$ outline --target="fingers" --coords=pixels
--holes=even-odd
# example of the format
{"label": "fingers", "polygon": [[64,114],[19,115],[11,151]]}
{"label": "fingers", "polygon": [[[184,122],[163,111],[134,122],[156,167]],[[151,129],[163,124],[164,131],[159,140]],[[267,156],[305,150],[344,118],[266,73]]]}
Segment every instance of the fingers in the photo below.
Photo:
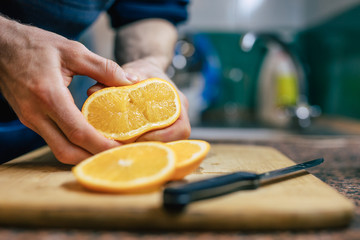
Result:
{"label": "fingers", "polygon": [[102,135],[92,126],[88,123],[82,114],[71,100],[71,94],[66,87],[62,92],[58,92],[57,100],[63,104],[55,104],[52,110],[49,114],[50,116],[61,130],[69,141],[74,144],[80,147],[89,151],[90,153],[95,154],[103,151],[120,145],[120,143],[110,139],[106,138]]}
{"label": "fingers", "polygon": [[46,90],[46,97],[42,97],[40,101],[34,101],[33,103],[40,102],[37,106],[32,105],[32,111],[23,112],[23,122],[43,137],[50,147],[57,159],[61,162],[69,164],[75,164],[92,155],[120,145],[120,143],[106,138],[103,136],[88,123],[74,103],[69,90],[65,86],[59,87],[55,90]]}
{"label": "fingers", "polygon": [[49,146],[57,159],[61,162],[69,164],[76,164],[92,155],[120,145],[120,143],[106,138],[103,136],[88,123],[74,103],[69,90],[64,86],[59,86],[54,90],[48,89],[43,91],[45,96],[40,97],[40,100],[33,101],[31,105],[27,108],[23,105],[22,118],[22,122],[42,136]]}
{"label": "fingers", "polygon": [[95,92],[102,89],[106,87],[105,85],[100,83],[96,83],[87,90],[87,95],[89,96]]}
{"label": "fingers", "polygon": [[190,126],[186,124],[184,125],[183,126],[183,121],[179,120],[178,121],[174,123],[174,124],[167,128],[153,131],[146,133],[138,138],[136,141],[138,142],[145,141],[153,141],[168,142],[185,139],[188,139],[190,135],[191,130]]}
{"label": "fingers", "polygon": [[187,139],[190,137],[191,129],[187,114],[184,111],[182,114],[176,122],[170,126],[166,128],[158,130],[156,130],[146,133],[141,136],[136,140],[137,142],[144,141],[155,141],[168,142],[178,140]]}
{"label": "fingers", "polygon": [[131,73],[127,73],[115,62],[109,59],[104,58],[90,51],[84,46],[80,43],[71,41],[70,40],[73,51],[66,51],[63,55],[64,61],[66,64],[66,68],[71,70],[74,73],[80,75],[85,75],[107,86],[118,86],[127,85],[131,84],[139,78]]}
{"label": "fingers", "polygon": [[38,121],[36,127],[33,128],[33,130],[43,137],[46,142],[47,143],[57,159],[61,162],[67,164],[76,164],[87,158],[91,156],[92,154],[85,150],[75,145],[68,141],[68,139],[64,136],[60,130],[53,121],[49,118],[45,118]]}

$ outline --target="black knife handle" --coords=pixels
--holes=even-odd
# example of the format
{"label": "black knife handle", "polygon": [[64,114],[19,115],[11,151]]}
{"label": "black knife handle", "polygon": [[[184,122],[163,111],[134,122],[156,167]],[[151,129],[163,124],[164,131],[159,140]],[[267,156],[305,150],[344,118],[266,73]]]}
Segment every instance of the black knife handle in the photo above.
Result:
{"label": "black knife handle", "polygon": [[204,199],[215,197],[234,192],[239,190],[254,189],[259,186],[259,175],[254,173],[248,172],[235,172],[237,173],[228,174],[210,178],[190,183],[177,185],[168,187],[164,189],[163,196],[163,201],[164,207],[169,208],[182,208],[191,202]]}

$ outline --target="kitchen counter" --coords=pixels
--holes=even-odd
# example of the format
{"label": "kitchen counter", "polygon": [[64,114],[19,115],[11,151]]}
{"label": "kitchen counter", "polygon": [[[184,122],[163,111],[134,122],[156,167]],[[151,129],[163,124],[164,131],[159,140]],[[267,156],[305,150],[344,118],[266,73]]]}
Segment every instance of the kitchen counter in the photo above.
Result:
{"label": "kitchen counter", "polygon": [[360,136],[328,136],[324,137],[318,136],[289,136],[285,138],[273,139],[259,139],[245,140],[237,139],[225,140],[221,139],[213,140],[214,143],[233,143],[257,145],[274,147],[296,162],[300,162],[319,157],[325,157],[325,163],[321,166],[308,171],[314,175],[354,202],[355,206],[355,216],[349,227],[338,229],[328,229],[308,231],[300,231],[296,232],[290,231],[262,232],[138,232],[116,231],[96,231],[80,229],[37,229],[15,228],[0,228],[0,239],[12,240],[13,239],[124,239],[212,239],[291,239],[360,239]]}

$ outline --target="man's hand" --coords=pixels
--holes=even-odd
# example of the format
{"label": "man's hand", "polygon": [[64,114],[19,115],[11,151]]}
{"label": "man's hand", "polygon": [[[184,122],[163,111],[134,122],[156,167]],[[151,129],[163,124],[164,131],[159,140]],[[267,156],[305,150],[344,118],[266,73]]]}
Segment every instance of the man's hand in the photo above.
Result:
{"label": "man's hand", "polygon": [[[175,123],[168,127],[163,129],[156,130],[146,133],[139,137],[136,141],[159,141],[166,142],[183,139],[187,139],[190,135],[191,129],[187,112],[188,112],[188,102],[186,96],[181,92],[177,89],[180,97],[181,105],[182,110],[179,117]],[[165,79],[173,84],[171,80],[167,76],[161,68],[157,65],[158,59],[150,57],[138,60],[126,64],[122,66],[125,71],[130,74],[135,78],[139,80],[143,80],[154,77]],[[94,92],[104,87],[102,84],[96,84],[88,90],[88,94],[90,95]]]}
{"label": "man's hand", "polygon": [[72,97],[67,87],[70,83],[74,75],[86,75],[108,86],[117,86],[131,84],[122,68],[112,61],[103,58],[91,52],[80,43],[66,39],[56,34],[33,27],[23,25],[0,16],[0,88],[1,92],[13,108],[22,123],[42,136],[49,146],[58,160],[64,163],[75,164],[92,155],[121,144],[106,138],[99,133],[88,123],[75,105]]}

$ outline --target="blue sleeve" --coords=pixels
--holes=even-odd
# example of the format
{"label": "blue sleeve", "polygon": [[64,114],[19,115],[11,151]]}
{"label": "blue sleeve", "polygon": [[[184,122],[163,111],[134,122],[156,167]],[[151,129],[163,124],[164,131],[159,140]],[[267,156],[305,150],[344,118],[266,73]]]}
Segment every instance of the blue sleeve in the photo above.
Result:
{"label": "blue sleeve", "polygon": [[111,23],[113,28],[117,28],[123,25],[139,20],[147,18],[160,18],[165,19],[176,25],[186,20],[188,16],[187,6],[190,0],[116,0],[114,4],[109,8],[108,12],[111,18]]}

